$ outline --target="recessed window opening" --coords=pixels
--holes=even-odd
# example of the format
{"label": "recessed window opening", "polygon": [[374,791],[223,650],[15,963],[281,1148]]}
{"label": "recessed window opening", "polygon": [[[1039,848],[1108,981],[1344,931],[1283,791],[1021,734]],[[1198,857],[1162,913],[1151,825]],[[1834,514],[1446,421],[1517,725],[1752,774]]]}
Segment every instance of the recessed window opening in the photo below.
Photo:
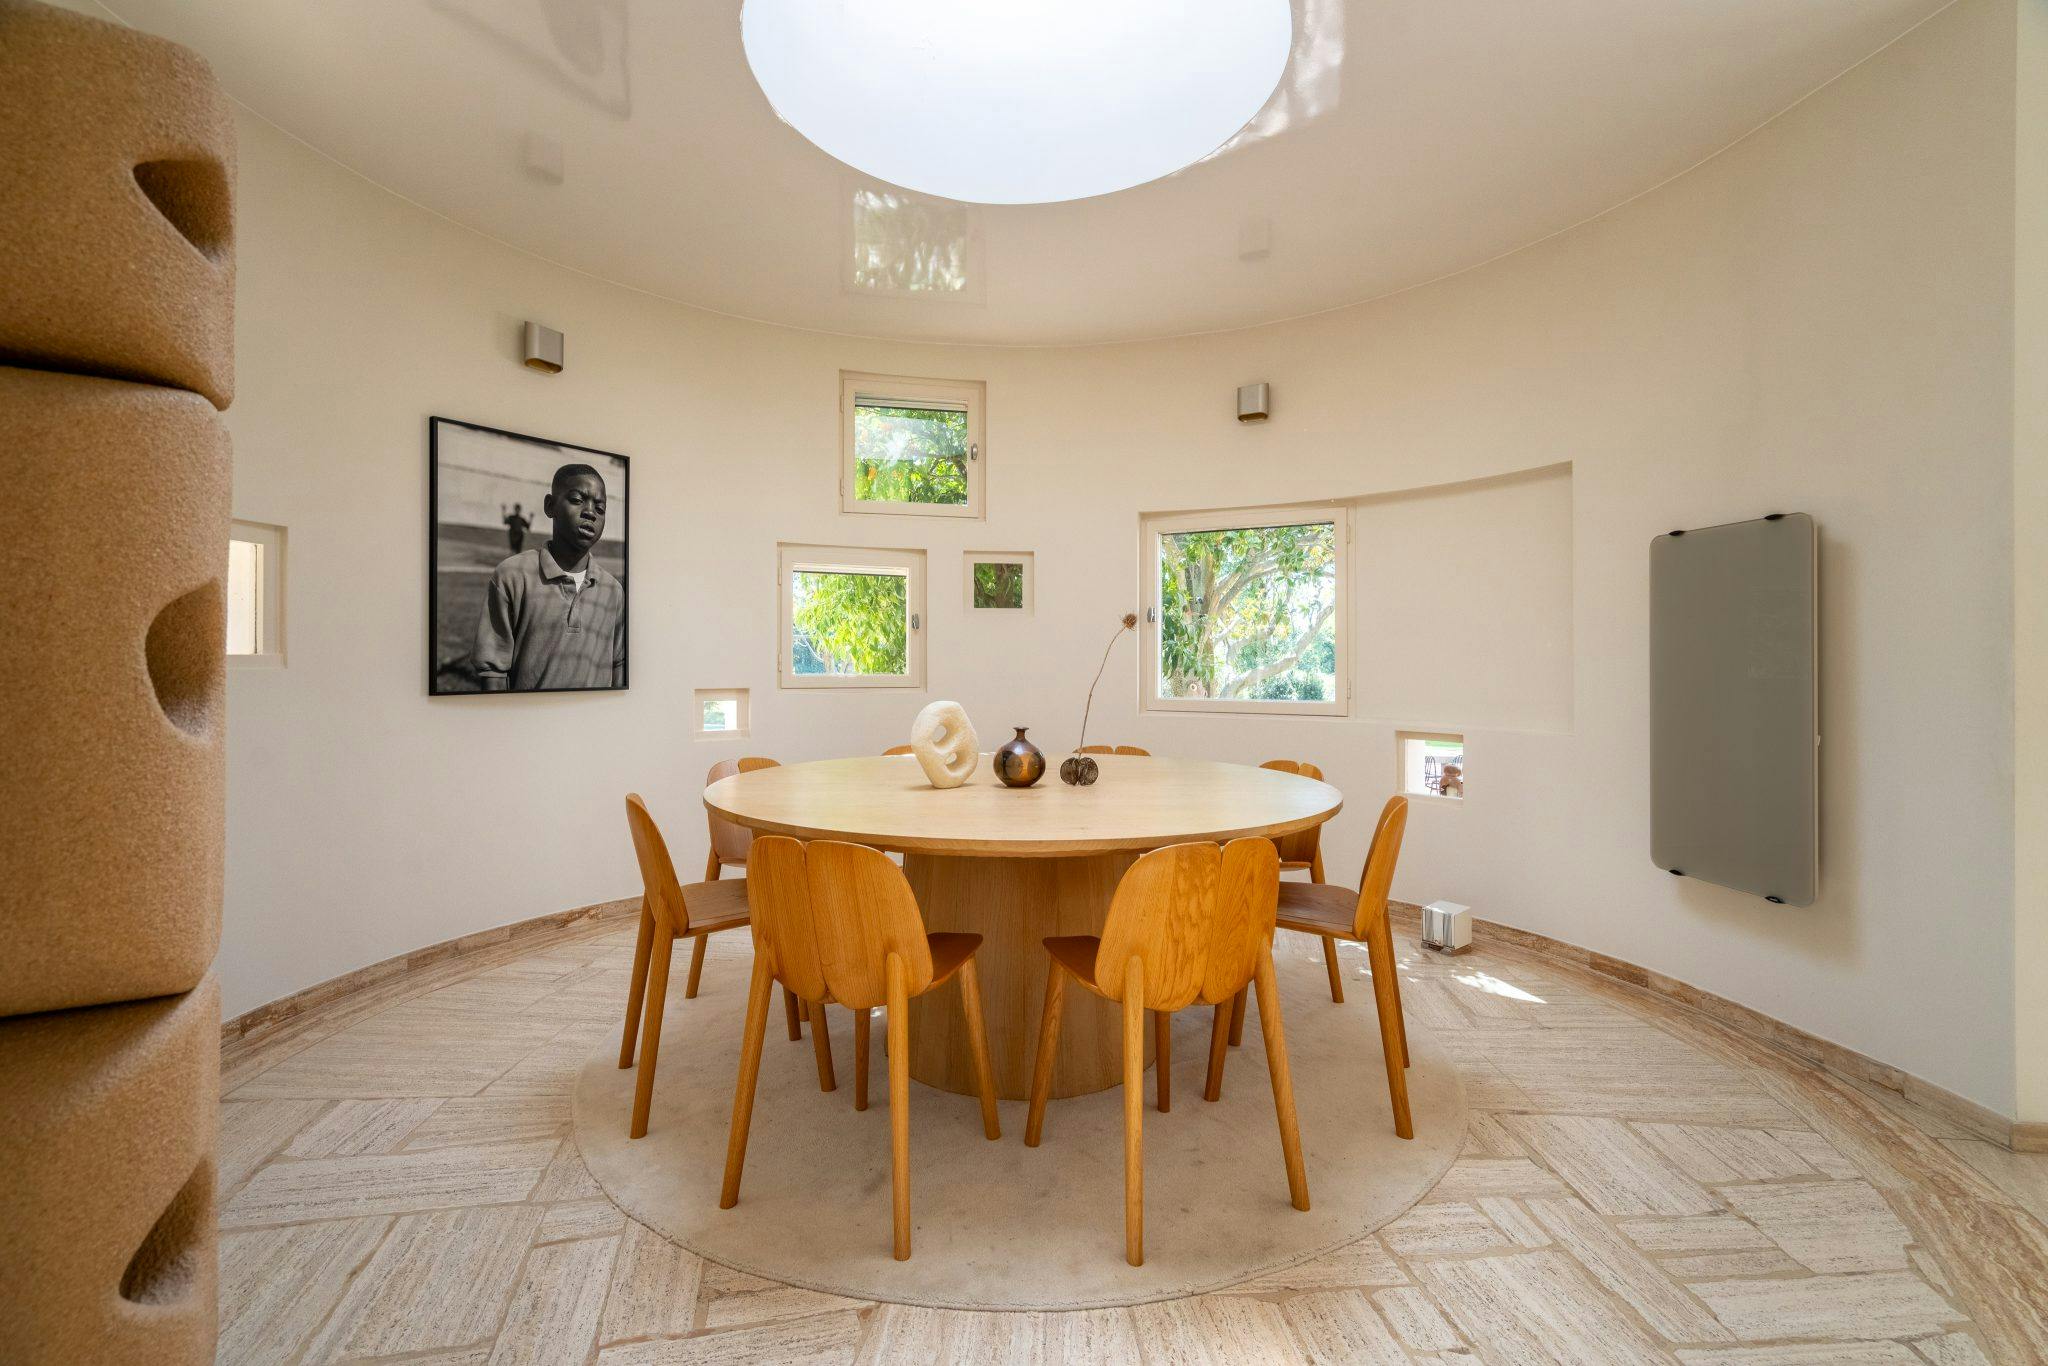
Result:
{"label": "recessed window opening", "polygon": [[982,510],[983,466],[983,387],[980,383],[850,374],[842,375],[842,436],[841,481],[842,510],[851,513],[890,513],[930,516],[980,517]]}
{"label": "recessed window opening", "polygon": [[283,624],[283,583],[284,527],[236,521],[231,523],[226,576],[226,650],[230,663],[240,666],[281,667],[284,661]]}
{"label": "recessed window opening", "polygon": [[1034,554],[1030,552],[970,552],[966,553],[965,601],[970,611],[1030,615],[1034,606]]}
{"label": "recessed window opening", "polygon": [[1462,800],[1465,794],[1465,775],[1466,767],[1463,736],[1455,734],[1432,732],[1396,732],[1399,791],[1408,796]]}
{"label": "recessed window opening", "polygon": [[744,737],[750,733],[749,697],[747,689],[697,689],[693,695],[692,717],[693,729],[700,738]]}
{"label": "recessed window opening", "polygon": [[778,670],[783,687],[922,687],[924,674],[924,551],[783,545],[780,550],[781,645]]}
{"label": "recessed window opening", "polygon": [[1147,608],[1144,625],[1146,665],[1141,703],[1146,709],[1345,714],[1349,711],[1348,507],[1241,510],[1147,518],[1141,526]]}

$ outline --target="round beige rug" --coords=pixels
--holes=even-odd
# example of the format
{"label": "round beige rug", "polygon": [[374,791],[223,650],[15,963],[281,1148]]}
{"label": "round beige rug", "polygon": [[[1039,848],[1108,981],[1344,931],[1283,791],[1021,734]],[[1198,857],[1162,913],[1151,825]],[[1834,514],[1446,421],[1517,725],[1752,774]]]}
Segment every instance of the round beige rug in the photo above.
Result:
{"label": "round beige rug", "polygon": [[1115,1306],[1217,1290],[1349,1244],[1406,1210],[1434,1185],[1461,1149],[1467,1121],[1457,1068],[1411,1016],[1409,1086],[1416,1139],[1394,1135],[1369,982],[1355,975],[1347,1005],[1330,1002],[1318,948],[1295,949],[1284,934],[1279,972],[1312,1210],[1291,1208],[1257,1014],[1251,1010],[1242,1046],[1230,1050],[1221,1101],[1201,1099],[1211,1015],[1203,1008],[1177,1015],[1171,1111],[1158,1112],[1149,1071],[1144,1131],[1147,1264],[1133,1269],[1123,1259],[1122,1088],[1050,1103],[1041,1147],[1023,1146],[1024,1104],[1001,1102],[1001,1140],[985,1140],[975,1100],[911,1083],[912,1259],[891,1258],[890,1128],[881,1011],[875,1021],[869,1110],[853,1110],[851,1013],[830,1011],[839,1089],[820,1093],[811,1041],[788,1042],[777,1009],[769,1025],[740,1200],[730,1211],[717,1208],[747,988],[743,962],[710,963],[697,1000],[673,991],[666,1015],[648,1135],[627,1140],[634,1072],[618,1069],[616,1039],[595,1050],[578,1079],[574,1131],[586,1164],[613,1200],[634,1218],[706,1258],[744,1272],[846,1297],[955,1309],[1062,1310]]}

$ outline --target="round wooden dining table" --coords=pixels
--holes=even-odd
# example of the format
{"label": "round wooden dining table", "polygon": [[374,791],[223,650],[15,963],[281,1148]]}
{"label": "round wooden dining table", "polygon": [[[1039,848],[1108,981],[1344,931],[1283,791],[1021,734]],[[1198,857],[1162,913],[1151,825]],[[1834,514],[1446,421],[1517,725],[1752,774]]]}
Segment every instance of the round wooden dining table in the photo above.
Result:
{"label": "round wooden dining table", "polygon": [[[1041,942],[1048,936],[1101,933],[1118,880],[1141,853],[1176,843],[1290,834],[1323,823],[1340,811],[1342,794],[1325,783],[1282,772],[1219,762],[1161,757],[1097,756],[1100,778],[1090,787],[1065,787],[1052,774],[1030,789],[1002,787],[986,755],[967,785],[945,791],[930,786],[913,755],[826,760],[764,768],[722,779],[704,790],[706,808],[758,833],[847,841],[903,854],[903,868],[930,931],[967,931],[984,936],[977,959],[998,1096],[1026,1100],[1049,960]],[[1120,1008],[1085,991],[1066,995],[1052,1094],[1078,1096],[1121,1084],[1122,1068]],[[955,982],[910,1001],[911,1075],[928,1085],[974,1095],[973,1066]]]}

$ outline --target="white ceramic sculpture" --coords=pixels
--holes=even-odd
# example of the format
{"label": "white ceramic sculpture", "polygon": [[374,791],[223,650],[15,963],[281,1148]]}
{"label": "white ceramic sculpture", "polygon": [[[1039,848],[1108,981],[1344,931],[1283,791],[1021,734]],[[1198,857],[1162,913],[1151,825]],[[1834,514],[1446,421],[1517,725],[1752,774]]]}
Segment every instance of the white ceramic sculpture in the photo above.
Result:
{"label": "white ceramic sculpture", "polygon": [[979,760],[978,737],[963,708],[953,701],[936,701],[924,707],[914,722],[910,738],[912,752],[934,788],[947,789],[963,785],[977,768]]}

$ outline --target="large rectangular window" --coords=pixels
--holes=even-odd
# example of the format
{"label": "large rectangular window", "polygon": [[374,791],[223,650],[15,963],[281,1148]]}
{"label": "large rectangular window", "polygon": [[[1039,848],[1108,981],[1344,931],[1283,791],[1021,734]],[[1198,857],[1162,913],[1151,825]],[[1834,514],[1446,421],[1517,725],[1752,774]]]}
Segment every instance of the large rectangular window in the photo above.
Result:
{"label": "large rectangular window", "polygon": [[1349,708],[1347,570],[1349,514],[1346,508],[1297,508],[1216,512],[1145,519],[1142,544],[1147,597],[1144,706],[1157,709],[1347,714]]}
{"label": "large rectangular window", "polygon": [[925,555],[923,551],[783,545],[780,549],[781,655],[777,668],[784,687],[922,687],[924,676],[923,624]]}
{"label": "large rectangular window", "polygon": [[982,516],[983,460],[982,384],[859,374],[842,374],[842,510],[846,512],[975,517]]}

